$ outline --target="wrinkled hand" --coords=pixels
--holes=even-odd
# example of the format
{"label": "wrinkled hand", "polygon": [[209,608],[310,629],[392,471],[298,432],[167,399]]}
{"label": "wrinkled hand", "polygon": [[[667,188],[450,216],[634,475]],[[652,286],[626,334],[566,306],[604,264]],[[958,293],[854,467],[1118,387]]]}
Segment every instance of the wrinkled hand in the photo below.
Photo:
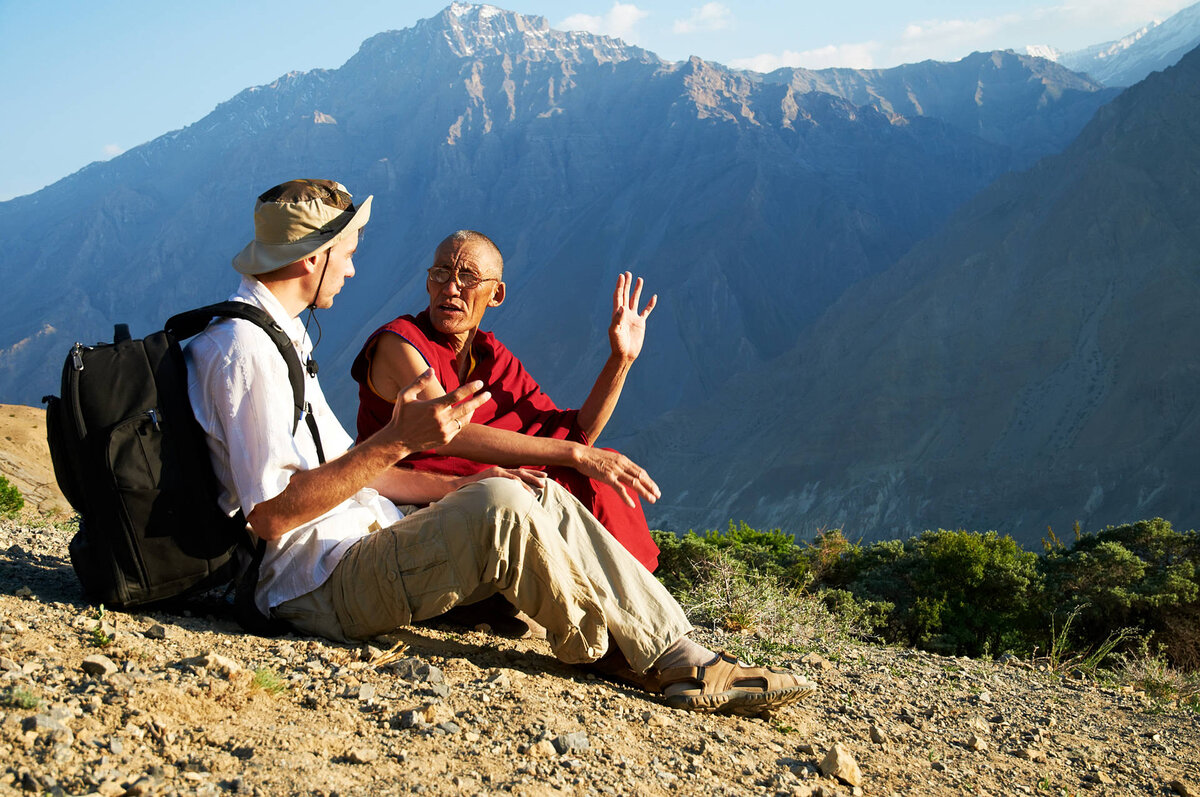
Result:
{"label": "wrinkled hand", "polygon": [[638,308],[643,287],[643,279],[638,277],[635,284],[631,272],[626,272],[619,275],[613,298],[613,315],[609,330],[609,338],[613,354],[631,362],[640,354],[643,344],[647,319],[657,302],[657,295],[652,295],[645,308],[639,313]]}
{"label": "wrinkled hand", "polygon": [[579,460],[575,467],[579,472],[593,479],[610,485],[621,495],[627,505],[634,506],[634,501],[630,494],[630,489],[644,500],[654,503],[661,495],[661,491],[645,470],[623,455],[617,452],[589,447],[582,447],[578,454]]}
{"label": "wrinkled hand", "polygon": [[393,440],[413,452],[438,448],[451,440],[469,423],[474,411],[491,397],[489,392],[479,392],[484,384],[479,381],[470,382],[443,396],[423,401],[417,397],[433,383],[434,375],[431,367],[398,394],[391,418],[385,430]]}
{"label": "wrinkled hand", "polygon": [[532,492],[545,486],[547,478],[543,471],[525,468],[506,468],[495,466],[478,473],[462,477],[458,481],[456,489],[470,483],[488,478],[506,478],[518,481],[528,490]]}

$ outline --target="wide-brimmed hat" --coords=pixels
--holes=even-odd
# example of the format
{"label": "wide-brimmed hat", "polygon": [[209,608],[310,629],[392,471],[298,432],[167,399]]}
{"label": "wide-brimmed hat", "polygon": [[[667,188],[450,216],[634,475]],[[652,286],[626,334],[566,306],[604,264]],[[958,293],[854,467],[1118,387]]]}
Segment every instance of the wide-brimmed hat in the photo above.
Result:
{"label": "wide-brimmed hat", "polygon": [[255,237],[232,261],[234,268],[242,274],[255,275],[267,273],[325,250],[362,228],[369,221],[372,196],[368,196],[357,208],[344,186],[332,180],[316,179],[296,179],[275,186],[258,197],[254,213]]}

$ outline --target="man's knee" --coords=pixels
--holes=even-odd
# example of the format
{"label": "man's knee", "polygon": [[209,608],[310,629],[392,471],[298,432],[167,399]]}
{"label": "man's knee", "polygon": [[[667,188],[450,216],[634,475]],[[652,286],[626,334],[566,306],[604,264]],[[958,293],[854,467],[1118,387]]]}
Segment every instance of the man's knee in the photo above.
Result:
{"label": "man's knee", "polygon": [[457,492],[462,494],[463,500],[482,511],[493,510],[508,511],[521,516],[527,515],[536,499],[531,490],[522,483],[514,479],[495,477],[471,483]]}

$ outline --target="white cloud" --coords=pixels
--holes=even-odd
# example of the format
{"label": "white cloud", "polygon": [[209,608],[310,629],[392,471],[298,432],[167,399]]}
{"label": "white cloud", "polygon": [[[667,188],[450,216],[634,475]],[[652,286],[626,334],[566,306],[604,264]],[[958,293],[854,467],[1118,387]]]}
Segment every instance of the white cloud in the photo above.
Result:
{"label": "white cloud", "polygon": [[728,28],[732,22],[733,16],[729,8],[717,2],[709,2],[698,8],[694,8],[690,17],[675,20],[673,24],[673,32],[677,34],[685,34],[706,31],[714,31]]}
{"label": "white cloud", "polygon": [[740,59],[733,60],[729,65],[735,68],[752,70],[765,73],[784,67],[815,69],[835,67],[862,68],[872,68],[874,64],[873,53],[879,48],[875,42],[860,43],[841,45],[833,45],[801,52],[786,50],[779,54],[768,53]]}
{"label": "white cloud", "polygon": [[[971,20],[966,19],[930,20],[911,23],[905,27],[898,41],[891,46],[892,60],[907,61],[929,58],[947,58],[960,57],[970,51],[977,49],[987,50],[996,48],[993,43],[1007,30],[1015,30],[1028,20],[1020,15],[1012,14],[997,17]],[[1034,11],[1035,16],[1042,12]]]}
{"label": "white cloud", "polygon": [[111,158],[123,153],[125,149],[115,144],[108,144],[103,146],[102,150],[106,158]]}
{"label": "white cloud", "polygon": [[632,42],[636,41],[636,25],[650,13],[631,3],[614,2],[610,10],[603,16],[580,14],[571,15],[554,27],[564,30],[582,30],[598,34],[620,38]]}
{"label": "white cloud", "polygon": [[1088,22],[1098,17],[1118,23],[1129,25],[1133,28],[1152,21],[1162,21],[1186,7],[1192,4],[1195,0],[1139,0],[1135,4],[1124,0],[1068,0],[1049,10],[1059,14],[1068,19]]}

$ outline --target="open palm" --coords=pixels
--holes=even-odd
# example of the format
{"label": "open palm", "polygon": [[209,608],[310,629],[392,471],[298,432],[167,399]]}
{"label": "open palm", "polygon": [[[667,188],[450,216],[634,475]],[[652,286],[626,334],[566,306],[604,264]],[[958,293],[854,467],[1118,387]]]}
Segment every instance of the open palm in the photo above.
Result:
{"label": "open palm", "polygon": [[630,271],[619,275],[613,298],[613,315],[609,330],[610,343],[613,354],[631,362],[638,357],[643,345],[647,319],[656,304],[657,296],[652,295],[644,309],[639,312],[638,308],[643,287],[643,280],[639,277],[635,282]]}

